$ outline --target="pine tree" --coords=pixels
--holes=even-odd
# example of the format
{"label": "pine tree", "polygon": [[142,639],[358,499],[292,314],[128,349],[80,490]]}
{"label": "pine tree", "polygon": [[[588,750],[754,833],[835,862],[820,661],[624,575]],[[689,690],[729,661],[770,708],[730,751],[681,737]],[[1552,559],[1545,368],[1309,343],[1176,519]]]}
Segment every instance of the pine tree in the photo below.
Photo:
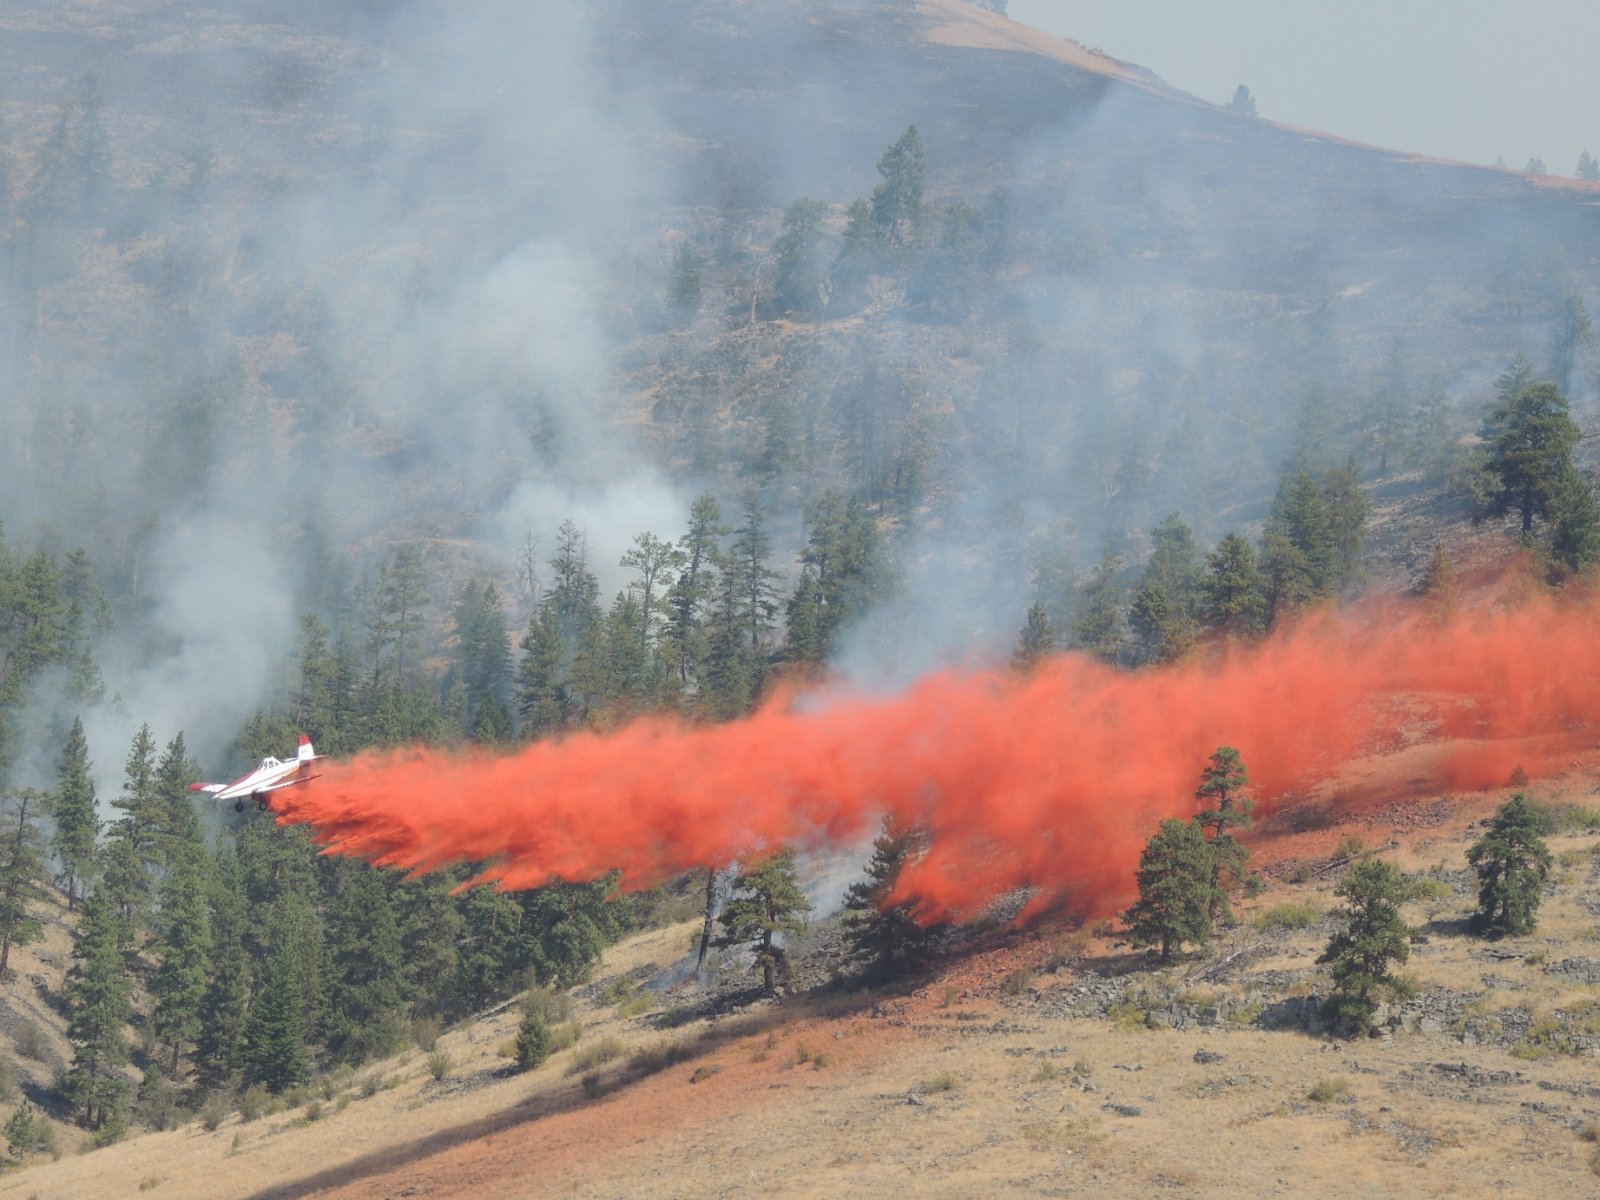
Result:
{"label": "pine tree", "polygon": [[1207,912],[1212,922],[1231,920],[1231,910],[1226,889],[1228,884],[1242,881],[1249,852],[1232,836],[1231,829],[1249,829],[1253,802],[1242,792],[1248,783],[1248,775],[1238,750],[1222,745],[1212,754],[1195,795],[1202,807],[1193,817],[1195,824],[1209,833],[1208,846],[1211,857],[1211,893]]}
{"label": "pine tree", "polygon": [[564,685],[564,650],[559,622],[554,604],[547,598],[531,618],[522,642],[524,656],[517,675],[517,703],[522,723],[522,734],[527,740],[541,737],[560,730],[569,720],[571,704]]}
{"label": "pine tree", "polygon": [[188,755],[183,735],[180,731],[168,744],[157,766],[153,786],[152,823],[154,827],[152,853],[155,873],[170,872],[177,855],[183,850],[194,847],[204,848],[204,836],[189,786],[199,776]]}
{"label": "pine tree", "polygon": [[1317,963],[1329,966],[1335,987],[1324,1005],[1325,1015],[1340,1028],[1356,1033],[1369,1027],[1381,997],[1401,997],[1406,986],[1388,970],[1392,962],[1404,962],[1408,959],[1410,929],[1401,917],[1400,906],[1406,895],[1404,881],[1394,864],[1369,856],[1351,867],[1334,891],[1347,903],[1336,915],[1345,927],[1333,935]]}
{"label": "pine tree", "polygon": [[639,578],[628,586],[630,593],[637,597],[639,605],[638,639],[647,652],[653,649],[660,616],[658,601],[672,586],[676,579],[676,573],[686,562],[684,551],[648,532],[636,536],[632,547],[623,555],[619,565],[633,569]]}
{"label": "pine tree", "polygon": [[1541,816],[1520,792],[1499,808],[1487,832],[1467,851],[1467,858],[1479,877],[1479,905],[1470,922],[1474,932],[1482,936],[1516,936],[1531,933],[1536,924],[1543,885],[1554,862],[1541,833]]}
{"label": "pine tree", "polygon": [[1237,637],[1253,636],[1261,631],[1265,607],[1262,583],[1254,550],[1244,538],[1234,532],[1224,537],[1206,558],[1206,573],[1201,584],[1201,609],[1203,622],[1211,630]]}
{"label": "pine tree", "polygon": [[883,154],[877,166],[882,181],[874,188],[870,203],[872,226],[877,240],[886,247],[896,250],[910,247],[920,238],[926,217],[925,194],[925,158],[924,147],[915,125],[911,125]]}
{"label": "pine tree", "polygon": [[133,982],[128,974],[120,943],[121,924],[104,889],[95,889],[86,900],[65,993],[69,1015],[67,1036],[73,1047],[73,1058],[62,1088],[68,1103],[83,1108],[83,1123],[92,1129],[115,1131],[120,1127],[129,1086],[120,1069],[129,1061],[125,1030],[132,1015],[131,995]]}
{"label": "pine tree", "polygon": [[1161,963],[1170,963],[1172,952],[1187,943],[1206,945],[1213,931],[1210,914],[1212,857],[1198,824],[1171,818],[1164,820],[1143,851],[1136,875],[1140,898],[1122,915],[1129,928],[1131,943],[1137,947],[1159,945]]}
{"label": "pine tree", "polygon": [[827,307],[827,271],[822,251],[822,223],[827,213],[827,206],[819,200],[801,198],[792,202],[785,211],[780,234],[773,247],[777,269],[776,300],[781,312],[796,312],[809,317],[820,315]]}
{"label": "pine tree", "polygon": [[355,1064],[391,1053],[400,1041],[404,966],[400,932],[387,886],[377,870],[363,863],[345,860],[335,865],[336,884],[328,919],[330,969],[328,1049],[336,1060]]}
{"label": "pine tree", "polygon": [[465,932],[458,946],[457,969],[454,991],[457,1011],[474,1013],[497,996],[517,959],[517,946],[523,918],[522,908],[512,895],[479,885],[469,890],[460,898]]}
{"label": "pine tree", "polygon": [[1115,663],[1119,660],[1126,632],[1122,603],[1123,589],[1117,577],[1121,564],[1115,553],[1108,549],[1103,554],[1080,593],[1078,608],[1072,622],[1072,643],[1075,648],[1083,650],[1108,663]]}
{"label": "pine tree", "polygon": [[309,1026],[305,1010],[305,995],[292,945],[285,943],[273,949],[263,969],[260,987],[249,1009],[239,1049],[239,1064],[247,1081],[264,1083],[274,1094],[308,1080],[311,1074],[311,1063],[308,1050]]}
{"label": "pine tree", "polygon": [[[723,569],[730,577],[738,599],[737,606],[741,624],[751,652],[761,652],[772,630],[778,609],[777,572],[771,566],[772,544],[759,503],[753,495],[744,500],[740,524],[733,532],[733,538]],[[761,681],[757,679],[754,684],[758,689]]]}
{"label": "pine tree", "polygon": [[75,909],[80,895],[91,878],[97,860],[96,847],[100,830],[94,786],[87,754],[87,745],[82,719],[76,717],[64,746],[58,769],[57,787],[50,810],[55,827],[53,846],[67,890],[69,911]]}
{"label": "pine tree", "polygon": [[458,869],[438,872],[403,882],[398,889],[398,920],[400,928],[405,988],[412,1011],[419,1016],[442,1016],[452,1009],[459,959],[458,947],[467,935],[459,899],[450,893],[463,877]]}
{"label": "pine tree", "polygon": [[10,970],[9,957],[12,947],[28,945],[44,938],[44,927],[31,908],[46,899],[43,883],[45,877],[44,838],[37,824],[43,804],[42,795],[27,789],[13,793],[6,805],[4,830],[0,834],[0,979]]}
{"label": "pine tree", "polygon": [[918,970],[934,955],[945,933],[945,927],[916,920],[916,897],[904,897],[890,905],[889,899],[903,870],[926,851],[926,832],[886,816],[866,869],[866,879],[849,887],[844,904],[845,935],[853,958],[867,963],[870,969],[889,975]]}
{"label": "pine tree", "polygon": [[1553,558],[1570,572],[1582,572],[1600,561],[1600,509],[1593,489],[1577,468],[1573,467],[1563,477],[1556,490],[1550,551]]}
{"label": "pine tree", "polygon": [[[1485,470],[1492,484],[1485,508],[1487,515],[1499,517],[1515,511],[1520,517],[1522,535],[1530,535],[1535,518],[1549,518],[1556,510],[1562,485],[1573,469],[1572,453],[1581,433],[1570,417],[1568,402],[1553,382],[1529,382],[1498,402],[1485,419],[1481,435],[1489,450]],[[1502,375],[1502,389],[1508,376]]]}
{"label": "pine tree", "polygon": [[1012,664],[1018,671],[1030,671],[1056,650],[1056,638],[1054,628],[1046,611],[1041,604],[1035,603],[1028,610],[1024,625],[1011,659]]}
{"label": "pine tree", "polygon": [[1576,169],[1576,178],[1586,182],[1600,181],[1600,162],[1585,149],[1580,155]]}
{"label": "pine tree", "polygon": [[195,1058],[201,1080],[209,1087],[221,1087],[232,1079],[238,1067],[251,993],[251,963],[246,947],[249,920],[242,876],[237,856],[231,847],[225,847],[216,859],[207,891],[208,922],[212,938],[210,975],[200,1005],[200,1019]]}
{"label": "pine tree", "polygon": [[678,544],[678,572],[667,593],[666,641],[670,647],[680,684],[687,686],[697,675],[708,651],[704,616],[716,591],[720,538],[729,531],[721,523],[721,510],[715,496],[708,492],[701,495],[692,503],[688,530]]}
{"label": "pine tree", "polygon": [[154,890],[154,871],[159,859],[158,837],[164,821],[163,805],[157,782],[154,737],[148,725],[142,725],[135,735],[126,763],[123,792],[112,804],[124,814],[113,824],[102,869],[103,885],[122,929],[121,944],[131,950],[140,931],[148,928]]}
{"label": "pine tree", "polygon": [[808,541],[801,553],[802,573],[788,605],[788,649],[791,657],[804,662],[821,662],[831,654],[840,631],[888,592],[891,580],[887,556],[877,527],[858,499],[831,489],[807,508]]}
{"label": "pine tree", "polygon": [[755,966],[762,972],[764,992],[773,995],[780,980],[786,979],[787,961],[784,949],[776,941],[781,936],[799,934],[805,927],[804,916],[812,907],[798,886],[792,852],[784,848],[743,869],[734,881],[732,894],[719,918],[723,930],[713,943],[720,948],[747,946],[753,951]]}
{"label": "pine tree", "polygon": [[156,1001],[152,1021],[155,1034],[171,1049],[167,1075],[177,1080],[185,1051],[192,1050],[201,1032],[204,1001],[212,971],[213,941],[209,905],[211,863],[199,838],[178,844],[171,856],[171,868],[161,884],[156,952],[160,961],[150,988]]}

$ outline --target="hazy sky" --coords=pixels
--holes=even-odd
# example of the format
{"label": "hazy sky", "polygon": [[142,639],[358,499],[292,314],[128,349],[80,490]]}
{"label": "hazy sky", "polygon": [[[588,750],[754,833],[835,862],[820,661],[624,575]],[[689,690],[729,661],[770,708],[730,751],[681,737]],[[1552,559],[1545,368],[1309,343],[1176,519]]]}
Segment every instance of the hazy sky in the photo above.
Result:
{"label": "hazy sky", "polygon": [[1481,163],[1501,157],[1518,169],[1535,155],[1555,174],[1572,174],[1580,150],[1600,154],[1600,2],[1592,0],[1229,0],[1009,0],[1011,18],[1150,68],[1173,85],[1210,101],[1224,102],[1241,81],[1250,88],[1262,116],[1391,147]]}

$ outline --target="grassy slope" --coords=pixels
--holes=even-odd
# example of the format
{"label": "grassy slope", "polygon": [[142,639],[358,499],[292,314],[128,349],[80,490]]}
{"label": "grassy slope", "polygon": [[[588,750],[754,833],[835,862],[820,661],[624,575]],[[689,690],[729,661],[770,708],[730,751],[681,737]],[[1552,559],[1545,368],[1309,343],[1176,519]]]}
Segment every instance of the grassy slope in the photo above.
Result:
{"label": "grassy slope", "polygon": [[[1132,1195],[1170,1188],[1175,1194],[1292,1195],[1575,1195],[1594,1183],[1582,1130],[1600,1117],[1589,1058],[1460,1040],[1465,1020],[1527,1011],[1537,1018],[1591,1004],[1593,991],[1545,967],[1596,953],[1596,839],[1571,834],[1551,842],[1563,859],[1536,935],[1491,946],[1449,931],[1473,900],[1459,874],[1452,893],[1412,905],[1411,920],[1434,924],[1408,967],[1426,996],[1456,997],[1460,1018],[1352,1043],[1236,1023],[1317,986],[1313,962],[1329,928],[1263,933],[1249,917],[1291,900],[1326,912],[1337,872],[1272,885],[1208,957],[1156,974],[1114,942],[1091,940],[1079,959],[1016,990],[1013,971],[1042,967],[1071,935],[1048,924],[953,964],[933,983],[906,997],[859,995],[660,1029],[654,1016],[622,1017],[594,985],[578,992],[584,1048],[615,1036],[631,1051],[676,1046],[678,1062],[624,1056],[604,1065],[587,1095],[568,1050],[531,1075],[506,1074],[498,1050],[513,1030],[515,1011],[501,1011],[441,1039],[454,1064],[444,1083],[432,1081],[420,1050],[370,1070],[386,1087],[362,1099],[356,1078],[332,1086],[314,1123],[299,1109],[206,1133],[197,1125],[35,1167],[0,1180],[0,1196],[349,1196],[806,1196]],[[1340,840],[1355,833],[1415,871],[1459,869],[1470,828],[1501,797],[1479,796],[1376,808],[1335,828],[1258,839],[1256,856],[1278,876],[1323,860]],[[689,925],[643,935],[609,955],[599,982],[679,957]],[[1177,1005],[1237,1012],[1213,1027],[1148,1028],[1144,1011],[1162,1011]],[[1086,993],[1109,987],[1129,994],[1107,1017],[1069,1015]],[[1197,978],[1207,964],[1249,946],[1248,964],[1217,979]],[[1540,793],[1580,801],[1594,789],[1588,773]],[[1309,1098],[1319,1081],[1333,1081],[1334,1099]],[[1196,1063],[1201,1048],[1225,1055],[1220,1063]],[[1465,1064],[1473,1074],[1440,1071],[1438,1064]]]}

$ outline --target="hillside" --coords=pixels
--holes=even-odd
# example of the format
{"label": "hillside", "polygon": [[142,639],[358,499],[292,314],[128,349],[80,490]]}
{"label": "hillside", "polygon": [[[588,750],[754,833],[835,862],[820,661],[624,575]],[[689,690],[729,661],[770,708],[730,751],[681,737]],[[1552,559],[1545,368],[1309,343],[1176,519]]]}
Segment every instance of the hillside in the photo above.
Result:
{"label": "hillside", "polygon": [[[1595,907],[1600,881],[1593,830],[1576,825],[1550,842],[1560,861],[1535,935],[1490,944],[1463,935],[1474,895],[1461,855],[1477,821],[1502,795],[1403,798],[1313,833],[1262,832],[1251,844],[1275,880],[1209,953],[1160,972],[1113,935],[1090,936],[1054,922],[974,943],[913,991],[824,993],[707,1019],[693,1015],[693,992],[664,994],[656,1011],[626,1016],[613,999],[620,981],[662,988],[693,927],[673,926],[618,947],[574,997],[582,1038],[532,1074],[515,1074],[499,1051],[514,1031],[518,1008],[502,1008],[443,1036],[448,1076],[435,1083],[420,1051],[327,1079],[289,1110],[205,1132],[197,1123],[0,1179],[0,1195],[55,1197],[523,1196],[878,1195],[907,1187],[922,1195],[1113,1196],[1164,1188],[1183,1194],[1390,1196],[1581,1194],[1588,1186],[1600,1100],[1593,1083]],[[1312,963],[1328,934],[1341,842],[1354,835],[1438,887],[1406,913],[1419,927],[1407,968],[1418,990],[1373,1040],[1344,1041],[1304,1027],[1327,978]],[[1540,792],[1545,803],[1587,803],[1596,781],[1593,762]]]}
{"label": "hillside", "polygon": [[[464,7],[417,0],[0,0],[0,922],[21,935],[0,1000],[0,1124],[36,1105],[49,1140],[0,1172],[0,1196],[781,1195],[1475,1194],[1570,1195],[1596,1170],[1596,861],[1600,352],[1588,311],[1600,289],[1599,186],[1440,161],[1224,111],[1127,64],[956,0],[492,0]],[[1231,745],[1250,763],[1257,879],[1235,871],[1242,917],[1205,950],[1158,971],[1121,926],[1141,848],[1166,817],[1225,876],[1189,818],[1201,763]],[[1409,872],[1413,999],[1382,1012],[1372,1039],[1333,1038],[1318,1013],[1335,886],[1359,855],[1351,836]],[[1462,858],[1512,778],[1550,806],[1556,862],[1538,932],[1491,943],[1467,935],[1474,881]],[[802,855],[794,885],[819,911],[769,998],[731,951],[696,988],[688,916],[728,902],[735,874]],[[881,824],[906,840],[878,898],[960,924],[932,971],[868,986],[846,958],[838,907]],[[562,1036],[582,1036],[523,1074],[505,1052],[531,995]],[[207,790],[315,742],[286,789],[218,805]]]}

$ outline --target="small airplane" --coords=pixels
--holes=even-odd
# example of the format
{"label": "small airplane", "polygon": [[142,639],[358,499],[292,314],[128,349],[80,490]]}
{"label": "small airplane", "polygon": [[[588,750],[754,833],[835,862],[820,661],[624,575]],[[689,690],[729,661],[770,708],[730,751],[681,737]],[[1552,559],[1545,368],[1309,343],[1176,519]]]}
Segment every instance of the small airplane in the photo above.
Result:
{"label": "small airplane", "polygon": [[190,790],[213,794],[219,800],[234,799],[235,812],[243,812],[246,798],[253,798],[262,811],[268,807],[267,797],[272,792],[307,782],[318,777],[310,773],[310,764],[323,756],[315,755],[310,738],[300,735],[296,759],[282,761],[270,756],[264,758],[256,769],[245,776],[229,784],[196,782],[190,785]]}

